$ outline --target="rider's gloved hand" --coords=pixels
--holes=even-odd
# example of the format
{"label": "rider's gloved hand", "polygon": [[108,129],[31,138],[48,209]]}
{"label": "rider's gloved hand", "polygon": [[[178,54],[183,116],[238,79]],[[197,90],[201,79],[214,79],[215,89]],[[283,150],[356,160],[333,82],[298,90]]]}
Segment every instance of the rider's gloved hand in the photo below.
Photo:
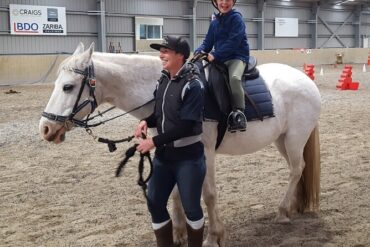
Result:
{"label": "rider's gloved hand", "polygon": [[193,56],[192,61],[194,62],[202,60],[204,60],[208,61],[208,53],[207,53],[203,51],[195,51]]}
{"label": "rider's gloved hand", "polygon": [[207,56],[207,61],[210,62],[214,61],[216,59],[214,57],[210,52]]}
{"label": "rider's gloved hand", "polygon": [[195,56],[199,55],[202,51],[194,51],[193,56]]}

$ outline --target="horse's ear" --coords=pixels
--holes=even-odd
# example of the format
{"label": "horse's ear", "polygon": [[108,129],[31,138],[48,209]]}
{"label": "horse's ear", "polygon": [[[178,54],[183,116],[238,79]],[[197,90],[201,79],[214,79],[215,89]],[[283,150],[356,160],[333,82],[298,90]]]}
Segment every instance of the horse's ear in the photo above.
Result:
{"label": "horse's ear", "polygon": [[77,55],[83,53],[84,51],[84,46],[82,42],[80,42],[73,54],[73,55]]}
{"label": "horse's ear", "polygon": [[90,61],[93,53],[94,51],[94,43],[93,41],[89,48],[85,51],[83,57],[84,55],[84,60],[86,61]]}
{"label": "horse's ear", "polygon": [[94,43],[92,43],[89,48],[82,53],[80,57],[79,55],[79,60],[83,68],[84,67],[88,66],[89,63],[90,65],[91,58],[94,51]]}
{"label": "horse's ear", "polygon": [[88,49],[89,53],[89,57],[91,58],[92,54],[94,51],[94,47],[95,43],[93,41]]}

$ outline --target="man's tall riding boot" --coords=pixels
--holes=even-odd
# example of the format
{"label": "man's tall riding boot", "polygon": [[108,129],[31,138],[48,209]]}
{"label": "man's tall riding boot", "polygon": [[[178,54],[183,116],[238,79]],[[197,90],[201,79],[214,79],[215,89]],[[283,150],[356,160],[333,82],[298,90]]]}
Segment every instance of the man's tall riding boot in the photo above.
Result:
{"label": "man's tall riding boot", "polygon": [[188,242],[188,247],[202,247],[203,240],[204,224],[203,225],[200,229],[194,229],[188,224],[186,224],[187,228]]}
{"label": "man's tall riding boot", "polygon": [[160,228],[154,231],[156,238],[157,243],[157,247],[173,247],[174,245],[173,238],[172,225],[172,221],[169,221],[167,224]]}
{"label": "man's tall riding boot", "polygon": [[241,110],[235,110],[231,112],[228,117],[228,131],[233,132],[231,133],[238,131],[245,131],[247,122],[246,118],[244,114]]}

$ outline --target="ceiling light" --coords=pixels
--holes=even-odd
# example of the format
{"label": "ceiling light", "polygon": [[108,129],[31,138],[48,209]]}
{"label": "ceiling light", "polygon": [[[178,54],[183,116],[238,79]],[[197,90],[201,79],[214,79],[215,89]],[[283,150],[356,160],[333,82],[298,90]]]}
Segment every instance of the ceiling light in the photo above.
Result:
{"label": "ceiling light", "polygon": [[339,2],[334,5],[338,5],[338,6],[344,3],[350,2],[354,2],[356,0],[346,0]]}

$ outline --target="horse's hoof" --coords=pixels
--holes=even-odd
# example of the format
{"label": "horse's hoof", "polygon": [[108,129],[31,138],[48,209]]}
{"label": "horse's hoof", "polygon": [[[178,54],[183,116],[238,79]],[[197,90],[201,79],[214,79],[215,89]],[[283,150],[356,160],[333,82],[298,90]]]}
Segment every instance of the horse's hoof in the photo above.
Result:
{"label": "horse's hoof", "polygon": [[173,247],[187,247],[186,243],[177,243],[175,241]]}
{"label": "horse's hoof", "polygon": [[177,247],[188,246],[186,245],[187,241],[187,235],[185,233],[181,233],[178,231],[174,230],[174,246]]}
{"label": "horse's hoof", "polygon": [[204,240],[202,247],[219,247],[219,245],[214,243],[211,243],[206,240],[205,242]]}
{"label": "horse's hoof", "polygon": [[215,237],[207,236],[207,238],[203,243],[202,247],[223,247],[225,246],[224,241],[219,240],[218,242],[217,237]]}
{"label": "horse's hoof", "polygon": [[290,221],[289,217],[282,215],[280,215],[275,218],[275,222],[281,224],[289,224],[291,223],[291,219]]}

